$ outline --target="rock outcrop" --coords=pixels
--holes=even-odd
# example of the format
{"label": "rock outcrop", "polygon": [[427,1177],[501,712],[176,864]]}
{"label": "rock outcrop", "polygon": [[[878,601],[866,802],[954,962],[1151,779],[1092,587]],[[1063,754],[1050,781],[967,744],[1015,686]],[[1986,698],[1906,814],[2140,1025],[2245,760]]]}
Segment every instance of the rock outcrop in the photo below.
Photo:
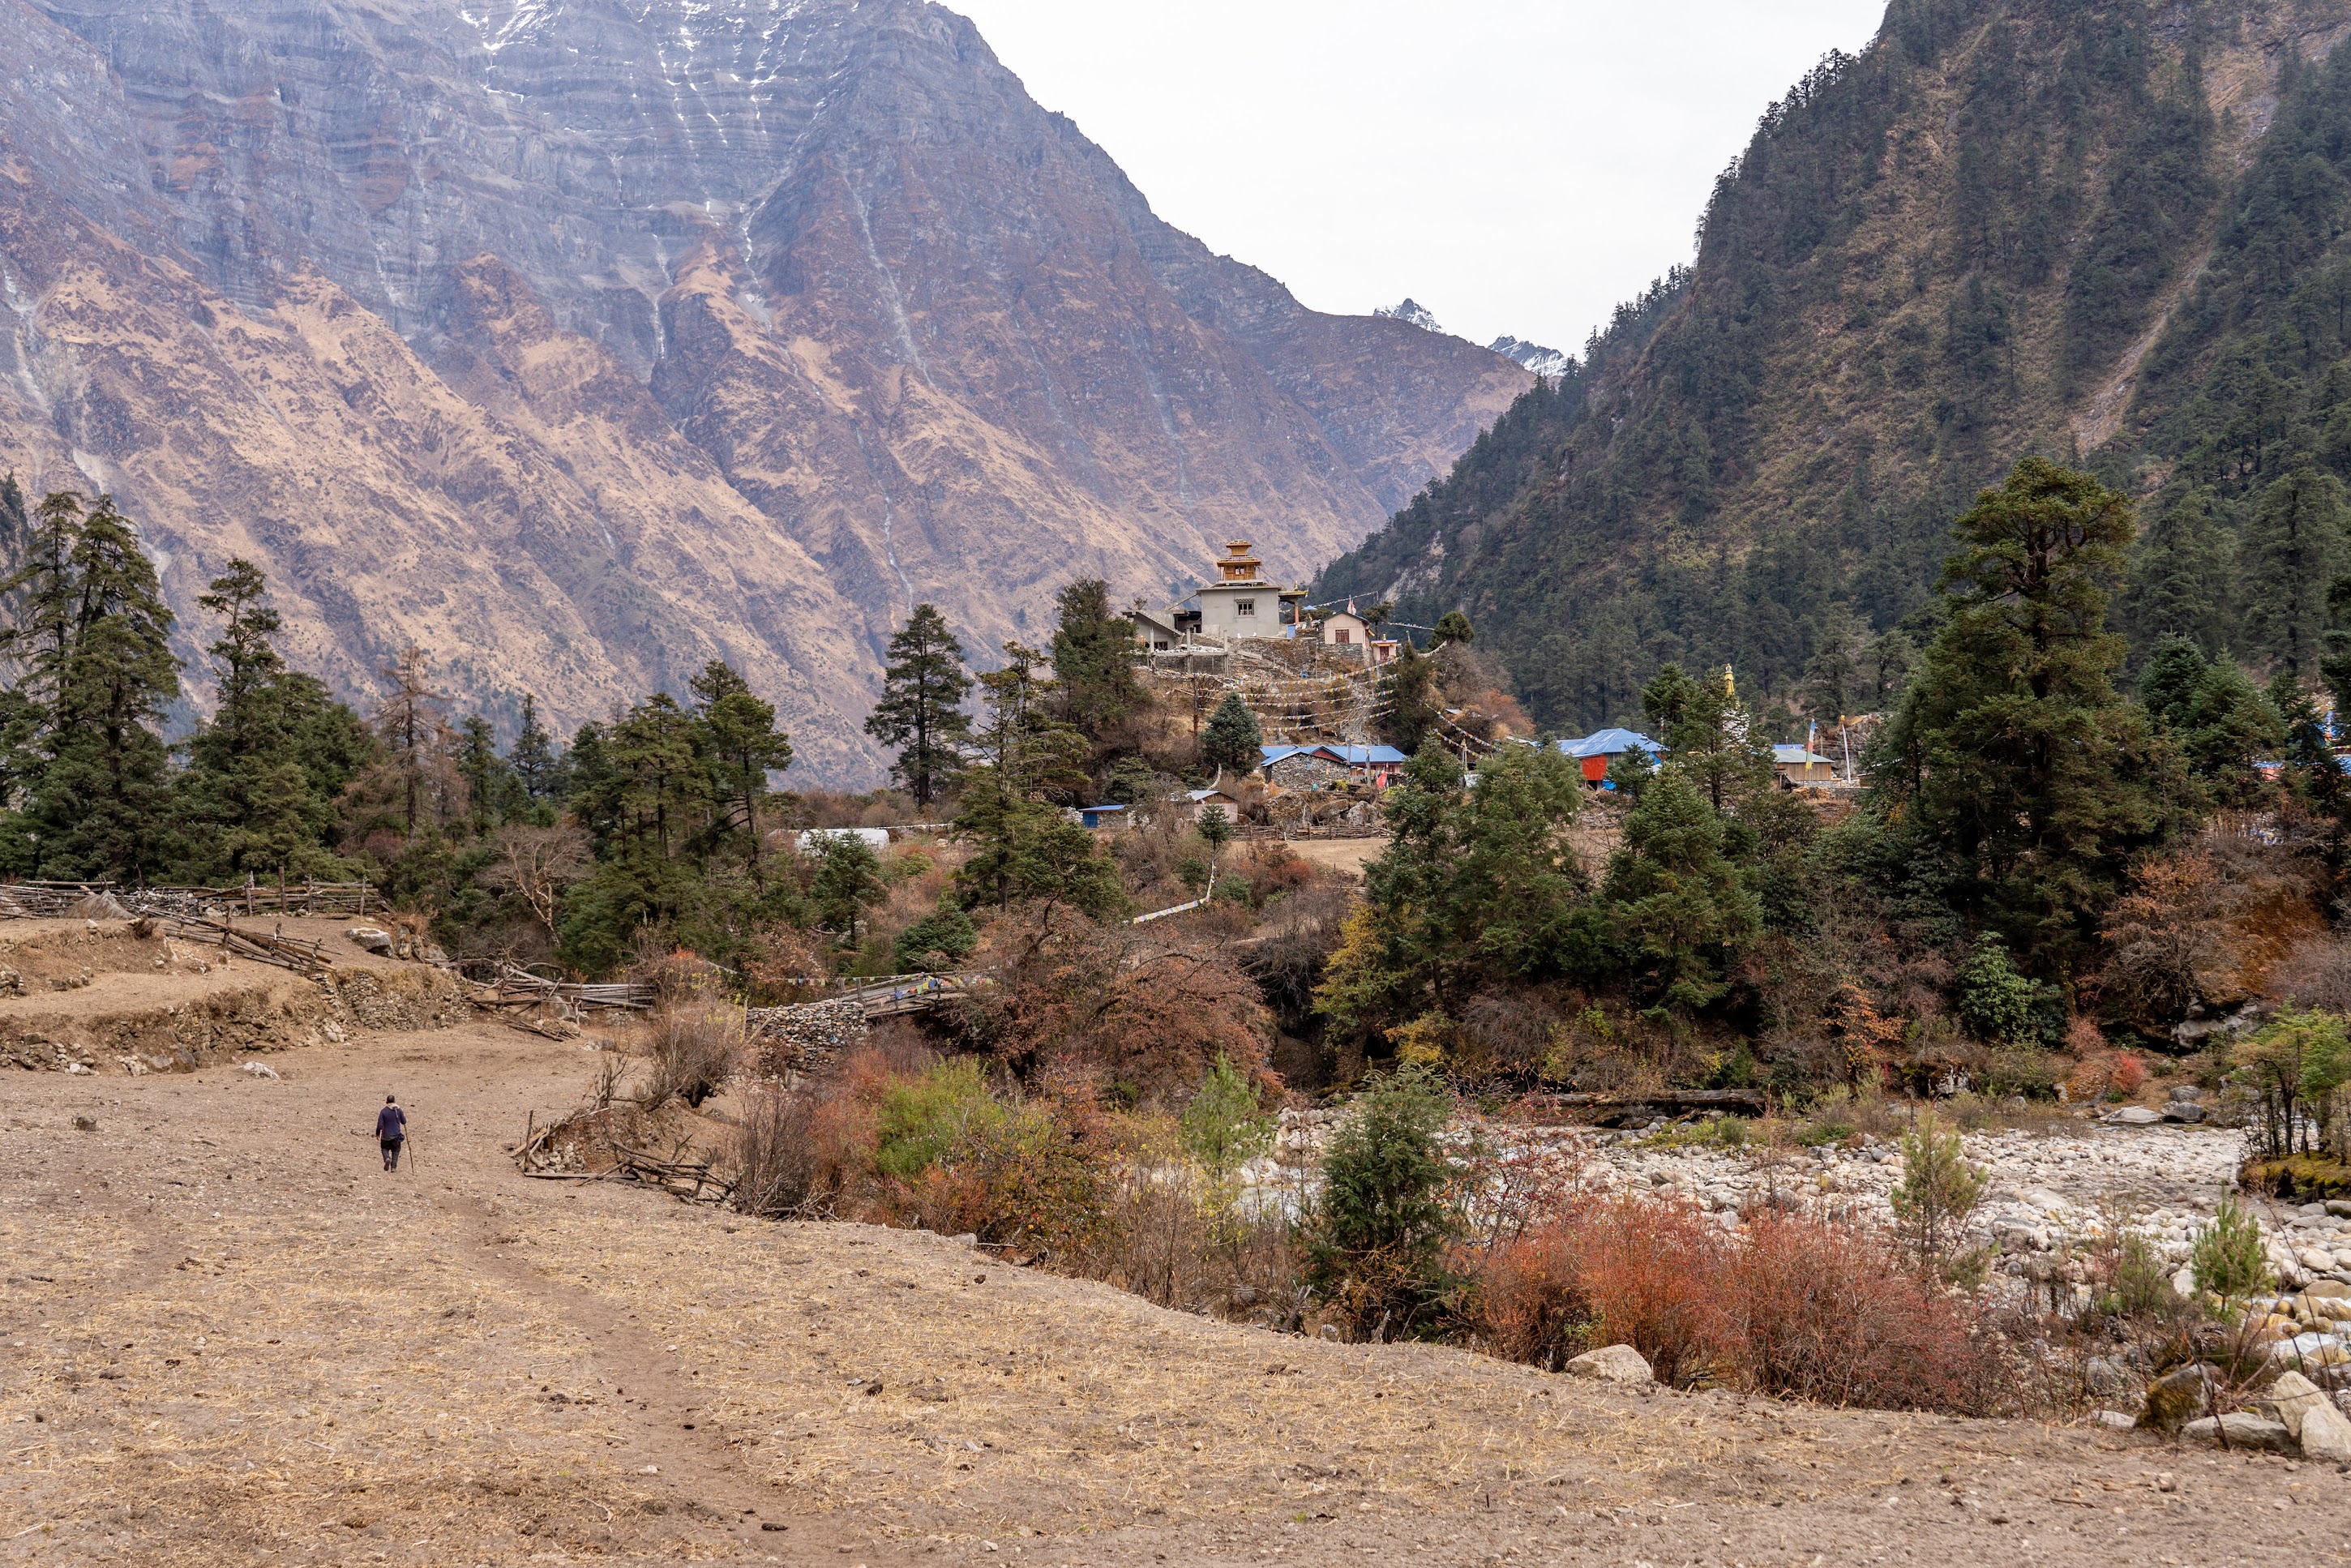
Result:
{"label": "rock outcrop", "polygon": [[1448,464],[1531,378],[1501,354],[1397,321],[1312,313],[1273,280],[1174,231],[1072,123],[1035,105],[965,19],[918,0],[760,0],[723,9],[675,0],[421,0],[392,5],[303,0],[223,10],[196,0],[0,0],[0,459],[32,487],[108,487],[142,525],[193,652],[209,634],[192,601],[232,553],[269,570],[298,660],[358,693],[402,642],[421,642],[465,696],[502,715],[528,690],[559,720],[580,721],[726,657],[778,701],[816,777],[870,779],[877,760],[857,728],[878,678],[878,648],[913,601],[936,601],[973,648],[1042,631],[1058,584],[1082,573],[1155,597],[1235,537],[1255,539],[1277,573],[1296,579],[1360,538]]}

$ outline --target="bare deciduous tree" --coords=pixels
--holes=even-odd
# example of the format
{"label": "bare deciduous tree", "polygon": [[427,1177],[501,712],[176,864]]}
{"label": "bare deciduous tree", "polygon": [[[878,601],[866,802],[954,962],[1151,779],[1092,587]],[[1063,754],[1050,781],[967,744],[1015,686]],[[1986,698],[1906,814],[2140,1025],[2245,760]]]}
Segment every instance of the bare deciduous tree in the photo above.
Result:
{"label": "bare deciduous tree", "polygon": [[587,833],[574,821],[568,819],[554,827],[511,821],[498,829],[492,839],[498,857],[481,875],[481,882],[491,887],[513,893],[527,904],[537,919],[552,934],[556,931],[555,909],[562,890],[592,871],[593,862]]}

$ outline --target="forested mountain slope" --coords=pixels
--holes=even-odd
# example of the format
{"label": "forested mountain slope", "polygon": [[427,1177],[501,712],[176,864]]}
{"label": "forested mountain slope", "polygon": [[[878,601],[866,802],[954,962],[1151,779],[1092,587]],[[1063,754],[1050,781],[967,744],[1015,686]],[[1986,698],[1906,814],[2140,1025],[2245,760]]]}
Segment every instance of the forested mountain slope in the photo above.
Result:
{"label": "forested mountain slope", "polygon": [[30,488],[108,488],[143,529],[192,655],[207,635],[193,600],[234,553],[267,569],[296,659],[354,695],[413,638],[468,702],[507,717],[526,690],[567,727],[728,659],[781,706],[811,775],[871,783],[880,762],[859,727],[879,680],[879,648],[917,600],[934,600],[979,655],[1047,623],[1054,592],[1074,576],[1104,577],[1123,598],[1192,581],[1228,538],[1254,538],[1274,570],[1295,578],[1360,539],[1461,451],[1532,379],[1499,353],[1399,322],[1310,312],[1274,280],[1172,229],[1079,128],[1034,103],[964,17],[921,1],[287,0],[0,0],[0,463]]}
{"label": "forested mountain slope", "polygon": [[1634,713],[1638,682],[1665,659],[1734,665],[1746,693],[1785,696],[1848,610],[1885,632],[1921,607],[1948,547],[1949,519],[2024,453],[2083,459],[2144,497],[2147,530],[2126,615],[2141,643],[2176,628],[2258,661],[2309,661],[2326,577],[2344,532],[2331,472],[2351,473],[2351,276],[2338,235],[2351,204],[2351,57],[2334,55],[2351,25],[2347,0],[1893,0],[1879,35],[1858,57],[1833,57],[1771,110],[1708,204],[1696,264],[1620,312],[1570,373],[1529,394],[1440,481],[1322,578],[1321,591],[1396,599],[1405,620],[1462,606],[1509,664],[1540,721],[1575,728]]}

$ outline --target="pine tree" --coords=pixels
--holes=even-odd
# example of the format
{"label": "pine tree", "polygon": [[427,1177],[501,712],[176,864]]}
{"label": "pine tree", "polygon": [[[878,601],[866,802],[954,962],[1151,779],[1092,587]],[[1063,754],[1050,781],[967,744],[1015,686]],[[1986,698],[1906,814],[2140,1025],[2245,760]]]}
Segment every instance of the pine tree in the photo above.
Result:
{"label": "pine tree", "polygon": [[1007,666],[978,677],[990,712],[980,743],[987,760],[968,769],[952,830],[973,852],[955,875],[958,897],[967,908],[989,903],[1003,910],[1016,901],[1068,904],[1099,918],[1123,905],[1124,896],[1114,865],[1096,852],[1092,835],[1065,819],[1047,800],[1086,786],[1083,740],[1072,727],[1054,721],[1048,709],[1053,684],[1036,675],[1040,654],[1016,643],[1006,643]]}
{"label": "pine tree", "polygon": [[719,837],[733,840],[755,884],[763,887],[761,810],[769,794],[768,774],[789,769],[794,756],[788,736],[777,726],[775,707],[754,695],[742,676],[721,662],[713,660],[690,684],[712,765],[712,793],[717,808],[713,825]]}
{"label": "pine tree", "polygon": [[471,830],[475,838],[486,835],[514,813],[522,795],[521,786],[505,758],[497,751],[494,727],[486,716],[478,713],[468,716],[459,726],[454,753],[454,767],[465,786],[465,796],[471,815]]}
{"label": "pine tree", "polygon": [[2161,839],[2171,825],[2166,802],[2176,797],[2142,711],[2117,697],[2112,683],[2124,646],[2105,627],[2103,580],[2119,567],[2132,535],[2131,502],[2089,476],[2027,457],[2000,489],[1985,492],[1954,527],[1963,548],[1948,561],[1943,580],[1949,616],[1897,710],[1871,748],[1871,784],[1886,821],[1946,873],[1963,911],[2007,931],[2036,967],[2062,968],[2136,854]]}
{"label": "pine tree", "polygon": [[533,694],[524,694],[519,726],[514,744],[508,755],[508,764],[529,801],[553,800],[561,794],[560,765],[554,750],[552,737],[538,716]]}
{"label": "pine tree", "polygon": [[[340,756],[358,720],[310,679],[289,672],[273,643],[281,622],[267,602],[266,575],[249,561],[235,558],[197,602],[223,621],[219,634],[208,647],[215,682],[215,712],[187,741],[188,766],[175,789],[173,841],[175,876],[217,883],[253,874],[276,879],[340,873],[348,868],[326,846],[334,821],[333,800],[366,754]],[[316,710],[321,700],[341,716],[340,727]]]}
{"label": "pine tree", "polygon": [[1646,787],[1625,825],[1625,847],[1612,858],[1605,891],[1614,923],[1648,992],[1666,1006],[1686,1012],[1709,1006],[1722,996],[1730,962],[1762,932],[1761,904],[1725,852],[1726,823],[1678,768],[1668,767]]}
{"label": "pine tree", "polygon": [[1099,747],[1109,742],[1115,727],[1147,706],[1147,696],[1135,672],[1136,641],[1132,624],[1112,612],[1104,581],[1082,579],[1065,587],[1059,596],[1059,617],[1052,642],[1052,660],[1060,716]]}
{"label": "pine tree", "polygon": [[451,698],[432,683],[430,660],[421,647],[412,643],[381,674],[391,688],[377,706],[372,726],[382,748],[382,781],[392,792],[406,841],[415,843],[423,828],[441,822],[465,810],[464,783],[454,761],[455,737],[446,718]]}
{"label": "pine tree", "polygon": [[2306,465],[2292,471],[2264,490],[2241,544],[2246,600],[2243,625],[2252,651],[2280,664],[2298,679],[2315,678],[2326,621],[2325,591],[2344,554],[2344,486],[2334,476]]}
{"label": "pine tree", "polygon": [[37,875],[142,880],[160,866],[170,798],[168,758],[158,730],[163,712],[179,695],[179,664],[168,643],[173,620],[132,526],[103,495],[83,513],[78,497],[53,494],[39,507],[27,561],[0,590],[24,593],[22,618],[10,630],[9,649],[25,649],[26,675],[17,690],[40,714],[33,747],[39,763],[23,807],[16,853]]}
{"label": "pine tree", "polygon": [[1377,722],[1381,737],[1389,744],[1408,754],[1417,754],[1442,715],[1437,697],[1438,671],[1435,661],[1420,653],[1407,639],[1383,680],[1386,711]]}
{"label": "pine tree", "polygon": [[2233,597],[2234,565],[2227,539],[2214,517],[2214,499],[2210,487],[2198,486],[2170,500],[2147,529],[2131,562],[2125,608],[2135,647],[2148,651],[2167,638],[2182,638],[2210,653],[2228,642],[2228,614]]}
{"label": "pine tree", "polygon": [[882,698],[865,722],[865,731],[884,745],[899,749],[893,774],[914,798],[918,811],[926,816],[933,801],[958,778],[965,765],[962,747],[969,742],[970,724],[961,706],[973,686],[959,646],[939,612],[931,603],[917,604],[906,625],[888,643]]}
{"label": "pine tree", "polygon": [[1873,682],[1865,666],[1872,640],[1868,625],[1842,603],[1834,607],[1816,637],[1814,653],[1805,666],[1799,695],[1803,711],[1824,726],[1839,725],[1845,716],[1865,712],[1876,706]]}
{"label": "pine tree", "polygon": [[1262,734],[1253,711],[1238,693],[1228,693],[1211,715],[1202,740],[1203,760],[1211,766],[1244,775],[1259,766],[1262,758]]}

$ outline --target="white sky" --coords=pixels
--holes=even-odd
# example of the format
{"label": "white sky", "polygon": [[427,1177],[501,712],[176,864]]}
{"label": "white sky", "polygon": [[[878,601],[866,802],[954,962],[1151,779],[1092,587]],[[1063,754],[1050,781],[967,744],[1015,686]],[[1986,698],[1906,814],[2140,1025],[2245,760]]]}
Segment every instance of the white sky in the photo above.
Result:
{"label": "white sky", "polygon": [[1855,51],[1876,33],[1886,0],[942,0],[968,16],[1039,102],[1070,116],[1121,164],[1162,216],[1220,251],[1266,269],[1316,309],[1358,314],[1412,296],[1449,330],[1481,342],[1506,332],[1573,352],[1614,305],[1692,253],[1696,223],[1716,174],[1744,147],[1761,111],[1833,47]]}

